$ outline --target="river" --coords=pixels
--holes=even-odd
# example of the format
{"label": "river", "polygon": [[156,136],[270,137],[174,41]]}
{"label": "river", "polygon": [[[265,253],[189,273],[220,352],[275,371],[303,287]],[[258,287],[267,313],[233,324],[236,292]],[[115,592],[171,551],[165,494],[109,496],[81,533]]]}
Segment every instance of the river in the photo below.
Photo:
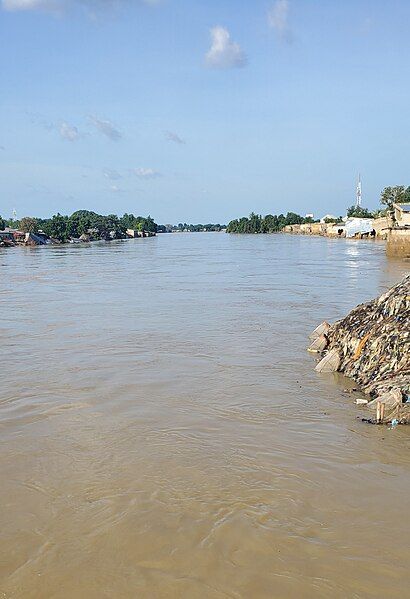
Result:
{"label": "river", "polygon": [[366,426],[356,417],[362,414],[344,390],[351,382],[314,372],[315,359],[306,351],[308,333],[324,319],[335,321],[359,303],[376,296],[402,277],[409,263],[386,259],[383,243],[282,235],[236,236],[219,233],[161,235],[155,238],[108,243],[0,250],[1,369],[0,378],[0,594],[3,599],[99,599],[104,598],[173,599],[402,598],[409,593],[410,429]]}

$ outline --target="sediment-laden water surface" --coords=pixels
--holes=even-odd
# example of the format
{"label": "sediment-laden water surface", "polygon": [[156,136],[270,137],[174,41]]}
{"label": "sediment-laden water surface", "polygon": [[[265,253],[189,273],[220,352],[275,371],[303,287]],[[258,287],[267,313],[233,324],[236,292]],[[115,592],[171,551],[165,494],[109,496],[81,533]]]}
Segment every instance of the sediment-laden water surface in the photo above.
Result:
{"label": "sediment-laden water surface", "polygon": [[400,279],[409,265],[386,259],[383,244],[289,236],[235,236],[212,234],[163,235],[150,239],[96,245],[4,250],[0,252],[1,369],[0,376],[0,596],[8,599],[141,598],[404,598],[409,590],[410,429],[367,426],[355,418],[360,412],[343,390],[349,382],[314,373],[314,359],[305,351],[308,333],[324,318],[332,321],[346,314],[353,306],[382,292]]}

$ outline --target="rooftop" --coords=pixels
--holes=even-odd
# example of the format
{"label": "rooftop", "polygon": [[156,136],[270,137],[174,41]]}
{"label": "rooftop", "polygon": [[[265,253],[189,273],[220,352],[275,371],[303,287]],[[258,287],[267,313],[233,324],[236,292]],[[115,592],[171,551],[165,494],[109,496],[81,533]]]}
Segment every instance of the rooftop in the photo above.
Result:
{"label": "rooftop", "polygon": [[410,212],[410,203],[406,203],[408,204],[395,204],[395,207],[402,210],[404,212]]}

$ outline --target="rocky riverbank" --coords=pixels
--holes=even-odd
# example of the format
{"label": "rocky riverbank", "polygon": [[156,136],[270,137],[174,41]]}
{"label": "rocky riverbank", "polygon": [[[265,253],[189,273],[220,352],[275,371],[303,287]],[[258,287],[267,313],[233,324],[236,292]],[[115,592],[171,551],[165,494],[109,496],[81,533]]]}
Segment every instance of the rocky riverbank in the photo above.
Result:
{"label": "rocky riverbank", "polygon": [[320,353],[322,358],[315,368],[319,372],[341,372],[355,381],[363,392],[369,396],[368,400],[358,398],[357,402],[367,406],[371,411],[369,418],[372,422],[385,423],[410,423],[410,273],[399,283],[378,298],[357,307],[344,318],[332,325],[324,322],[312,333],[309,351]]}

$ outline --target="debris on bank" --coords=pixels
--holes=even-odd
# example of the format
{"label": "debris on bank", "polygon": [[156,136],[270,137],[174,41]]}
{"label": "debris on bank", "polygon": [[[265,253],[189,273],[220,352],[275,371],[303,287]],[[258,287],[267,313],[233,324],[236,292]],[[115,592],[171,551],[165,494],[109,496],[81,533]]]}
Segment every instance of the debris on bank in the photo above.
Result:
{"label": "debris on bank", "polygon": [[[63,243],[61,240],[53,238],[47,235],[42,231],[25,233],[16,229],[6,228],[6,230],[0,232],[0,247],[14,247],[19,245],[30,246],[56,245]],[[143,237],[149,237],[156,236],[156,233],[142,230],[127,229],[126,233],[120,235],[116,230],[105,232],[103,235],[97,228],[92,228],[78,238],[70,238],[66,241],[73,244],[88,243],[92,241],[111,241],[115,239],[129,239]]]}
{"label": "debris on bank", "polygon": [[410,424],[410,273],[399,283],[378,298],[357,307],[344,318],[333,325],[323,322],[310,336],[311,342],[308,351],[320,353],[322,357],[315,369],[318,372],[334,372],[338,371],[351,378],[360,386],[360,390],[369,395],[369,401],[364,400],[357,402],[372,412],[369,421],[376,423]]}

